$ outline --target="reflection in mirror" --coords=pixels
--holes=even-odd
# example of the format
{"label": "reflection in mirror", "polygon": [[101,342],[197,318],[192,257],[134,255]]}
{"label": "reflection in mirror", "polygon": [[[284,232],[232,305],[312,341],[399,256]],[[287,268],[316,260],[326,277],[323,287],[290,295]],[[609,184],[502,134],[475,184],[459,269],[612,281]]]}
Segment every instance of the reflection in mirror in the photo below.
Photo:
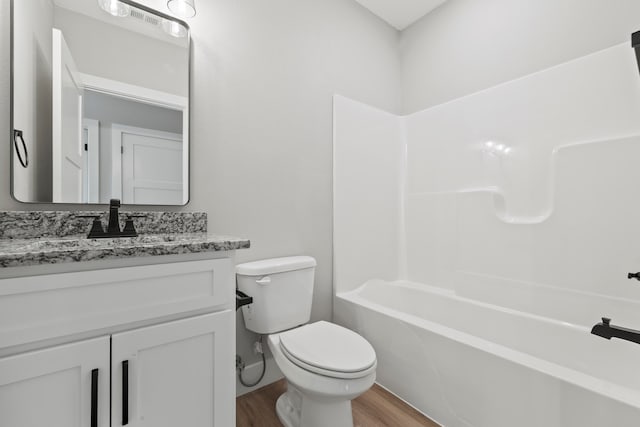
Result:
{"label": "reflection in mirror", "polygon": [[25,202],[64,203],[106,203],[114,197],[128,204],[181,205],[188,203],[189,103],[189,82],[190,44],[188,28],[182,23],[132,3],[113,0],[14,0],[12,4],[13,58],[12,112],[13,130],[21,132],[29,158],[28,167],[22,167],[18,157],[23,152],[13,149],[12,176],[12,193],[17,200]]}

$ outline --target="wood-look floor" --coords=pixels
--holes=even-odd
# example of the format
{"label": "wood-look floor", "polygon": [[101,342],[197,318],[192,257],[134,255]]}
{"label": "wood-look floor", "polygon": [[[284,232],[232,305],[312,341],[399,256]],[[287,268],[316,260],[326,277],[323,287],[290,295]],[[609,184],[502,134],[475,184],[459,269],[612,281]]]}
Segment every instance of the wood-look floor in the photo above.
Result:
{"label": "wood-look floor", "polygon": [[[352,401],[352,408],[355,427],[439,427],[439,425],[429,419],[376,384],[371,389],[356,399]],[[286,391],[286,380],[282,380],[242,396],[236,399],[237,420],[236,427],[282,427],[275,412],[275,406],[277,398]]]}

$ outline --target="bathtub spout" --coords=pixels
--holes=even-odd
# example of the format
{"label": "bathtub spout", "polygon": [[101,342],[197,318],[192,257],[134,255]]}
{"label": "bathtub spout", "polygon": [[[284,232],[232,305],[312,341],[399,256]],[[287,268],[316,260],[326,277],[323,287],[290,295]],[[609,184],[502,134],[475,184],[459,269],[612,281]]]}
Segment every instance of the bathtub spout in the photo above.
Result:
{"label": "bathtub spout", "polygon": [[593,326],[591,333],[607,339],[616,338],[640,344],[640,331],[610,325],[611,319],[607,318],[602,318],[602,322]]}

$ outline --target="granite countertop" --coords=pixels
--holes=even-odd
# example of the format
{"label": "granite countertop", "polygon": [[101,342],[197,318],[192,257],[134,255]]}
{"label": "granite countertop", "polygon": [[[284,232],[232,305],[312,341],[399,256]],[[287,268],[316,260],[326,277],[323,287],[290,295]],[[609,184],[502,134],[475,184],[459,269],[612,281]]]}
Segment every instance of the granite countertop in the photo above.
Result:
{"label": "granite countertop", "polygon": [[95,239],[88,239],[84,236],[68,236],[56,238],[0,239],[0,268],[72,262],[90,261],[116,258],[183,254],[234,250],[239,249],[249,248],[250,244],[249,240],[240,238],[202,233],[183,233],[174,234],[143,235],[135,238]]}
{"label": "granite countertop", "polygon": [[141,216],[134,222],[140,236],[133,238],[86,239],[92,220],[82,217],[88,215],[97,215],[102,217],[103,225],[107,223],[107,213],[98,211],[0,211],[0,268],[17,267],[122,258],[141,257],[224,251],[249,248],[251,243],[246,239],[213,234],[207,231],[207,214],[203,212],[121,212],[121,228],[123,215],[132,214]]}

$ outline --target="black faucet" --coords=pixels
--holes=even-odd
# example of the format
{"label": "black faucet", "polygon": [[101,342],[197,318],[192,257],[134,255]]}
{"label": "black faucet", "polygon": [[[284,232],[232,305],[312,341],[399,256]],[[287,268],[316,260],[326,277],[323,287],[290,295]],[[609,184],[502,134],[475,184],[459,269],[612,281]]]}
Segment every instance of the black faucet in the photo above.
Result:
{"label": "black faucet", "polygon": [[106,233],[112,236],[119,236],[121,233],[119,219],[119,208],[121,207],[121,203],[119,199],[111,199],[110,202],[108,222],[108,225]]}
{"label": "black faucet", "polygon": [[607,318],[602,318],[602,322],[593,326],[591,333],[609,340],[612,338],[616,338],[640,344],[640,331],[611,325],[611,319]]}
{"label": "black faucet", "polygon": [[640,272],[633,273],[629,272],[627,276],[628,279],[635,279],[640,281]]}
{"label": "black faucet", "polygon": [[110,202],[107,230],[105,232],[100,216],[95,215],[91,216],[80,216],[80,218],[93,218],[93,224],[87,238],[91,239],[102,238],[136,237],[139,236],[135,228],[133,218],[138,218],[145,217],[145,215],[127,215],[125,226],[123,230],[120,229],[119,210],[121,203],[119,199],[111,199]]}

